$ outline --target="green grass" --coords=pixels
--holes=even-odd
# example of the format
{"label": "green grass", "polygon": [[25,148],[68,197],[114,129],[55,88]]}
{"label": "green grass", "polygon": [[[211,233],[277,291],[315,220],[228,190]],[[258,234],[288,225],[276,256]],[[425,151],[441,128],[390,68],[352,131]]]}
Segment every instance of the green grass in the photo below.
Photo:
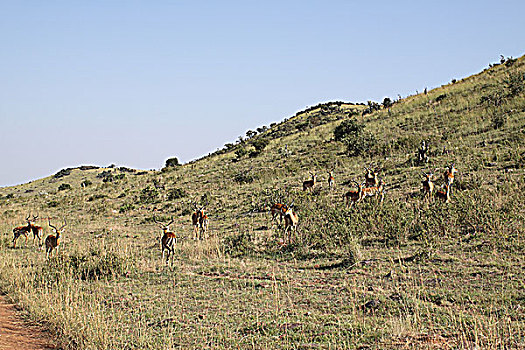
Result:
{"label": "green grass", "polygon": [[[377,141],[369,153],[349,158],[343,143],[333,141],[333,131],[352,109],[362,111],[366,106],[346,104],[338,108],[317,107],[299,114],[240,144],[186,165],[141,175],[114,169],[72,170],[70,174],[57,179],[51,177],[0,190],[0,288],[25,309],[29,318],[42,323],[57,336],[64,348],[92,349],[251,348],[262,349],[411,348],[444,349],[469,348],[500,349],[525,347],[525,288],[524,231],[525,99],[520,78],[525,70],[523,57],[510,65],[500,65],[455,83],[396,102],[390,109],[354,116]],[[28,211],[59,223],[64,216],[69,221],[58,254],[50,260],[29,241],[12,250],[12,227],[23,224]],[[363,180],[364,167],[373,163],[383,168],[380,175],[387,184],[385,202],[379,207],[373,200],[360,203],[354,209],[345,208],[341,197],[350,187],[350,180]],[[449,204],[422,201],[420,193],[422,171],[434,170],[439,176],[452,161],[459,170]],[[299,227],[293,244],[284,247],[282,229],[270,221],[268,207],[276,200],[294,204],[299,216]],[[160,256],[160,231],[152,217],[162,221],[175,220],[171,228],[179,237],[173,267],[166,267]],[[210,221],[208,240],[193,242],[190,215],[194,203],[206,204]],[[431,148],[430,164],[417,165],[416,151],[422,139],[429,140]],[[258,138],[268,139],[268,144],[256,158],[236,151],[242,147],[249,150]],[[302,192],[302,181],[310,178],[309,172],[316,172],[319,183],[313,193]],[[337,188],[329,192],[326,182],[328,170],[333,169]],[[97,174],[110,170],[114,182],[104,182]],[[41,222],[47,234],[51,232],[45,221]],[[160,182],[165,188],[157,189],[154,182]],[[82,188],[87,179],[93,184]]]}

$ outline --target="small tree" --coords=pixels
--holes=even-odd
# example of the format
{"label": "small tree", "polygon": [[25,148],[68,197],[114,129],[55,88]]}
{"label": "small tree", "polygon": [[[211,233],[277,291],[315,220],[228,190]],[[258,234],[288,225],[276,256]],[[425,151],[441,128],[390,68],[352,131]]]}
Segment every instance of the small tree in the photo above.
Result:
{"label": "small tree", "polygon": [[166,160],[165,165],[166,168],[170,167],[174,167],[179,166],[181,165],[177,157],[173,157]]}
{"label": "small tree", "polygon": [[334,132],[334,136],[336,141],[342,141],[349,136],[354,136],[359,134],[364,127],[364,125],[360,124],[357,123],[355,119],[351,119],[347,120],[344,120],[340,125],[335,128]]}
{"label": "small tree", "polygon": [[392,106],[392,104],[393,104],[391,99],[387,97],[385,97],[383,101],[383,103],[382,103],[384,108],[388,108]]}

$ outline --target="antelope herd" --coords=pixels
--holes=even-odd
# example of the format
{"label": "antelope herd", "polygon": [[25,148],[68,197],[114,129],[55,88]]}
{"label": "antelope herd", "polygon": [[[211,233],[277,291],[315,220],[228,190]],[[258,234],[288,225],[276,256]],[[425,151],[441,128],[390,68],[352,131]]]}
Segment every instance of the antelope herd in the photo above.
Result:
{"label": "antelope herd", "polygon": [[[343,201],[346,206],[352,208],[368,197],[377,197],[377,204],[383,203],[385,191],[385,182],[379,176],[379,171],[364,166],[365,174],[363,182],[351,181],[356,187],[343,194]],[[449,204],[451,197],[451,189],[457,171],[453,163],[444,170],[442,187],[436,189],[433,172],[423,173],[424,177],[421,190],[424,200],[430,201],[435,198]],[[279,220],[279,226],[284,221],[284,236],[283,243],[288,244],[292,242],[292,234],[296,233],[299,220],[299,216],[294,209],[294,201],[290,204],[286,204],[275,202],[270,208],[272,222]],[[29,213],[25,220],[27,224],[13,228],[13,248],[16,248],[16,243],[20,237],[25,236],[25,242],[27,243],[29,233],[33,233],[33,245],[38,238],[39,249],[43,248],[42,242],[43,228],[34,224],[39,217]],[[174,251],[177,240],[176,234],[170,230],[170,226],[174,221],[173,217],[167,224],[159,222],[154,216],[153,220],[162,230],[161,244],[162,260],[166,254],[166,264],[173,260]],[[209,221],[204,205],[199,208],[194,202],[194,211],[191,216],[193,228],[193,240],[205,240]],[[47,236],[44,242],[47,259],[59,248],[61,235],[68,223],[64,217],[64,224],[59,228],[51,224],[50,217],[47,224],[53,229],[54,233]],[[315,173],[310,173],[312,179],[302,182],[303,191],[309,190],[313,192],[318,179]],[[328,173],[328,191],[332,190],[336,184],[332,169]]]}

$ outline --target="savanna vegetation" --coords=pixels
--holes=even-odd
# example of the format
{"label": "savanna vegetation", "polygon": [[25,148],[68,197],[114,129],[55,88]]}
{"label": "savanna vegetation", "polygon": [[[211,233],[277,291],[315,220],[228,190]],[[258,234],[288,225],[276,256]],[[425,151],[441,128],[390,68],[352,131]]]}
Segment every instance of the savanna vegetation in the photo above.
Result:
{"label": "savanna vegetation", "polygon": [[[280,123],[253,132],[207,157],[181,166],[174,157],[161,171],[137,171],[125,168],[79,167],[22,185],[0,189],[0,290],[21,306],[29,318],[49,328],[65,349],[173,349],[177,348],[332,349],[418,348],[429,349],[509,349],[525,347],[524,171],[525,167],[525,59],[508,59],[473,76],[403,99],[362,105],[339,102],[314,106]],[[67,219],[58,250],[48,259],[31,235],[26,244],[22,236],[13,249],[13,227],[23,225],[28,214],[38,215],[46,236],[52,233],[47,217],[57,226]],[[363,182],[365,166],[381,170],[379,175],[385,184],[385,198],[382,204],[372,197],[346,208],[342,195],[354,187],[352,181]],[[424,200],[421,191],[423,174],[432,171],[440,188],[444,169],[453,162],[457,170],[449,204],[438,200]],[[293,204],[300,221],[288,244],[284,240],[283,227],[267,212],[273,203]],[[156,223],[173,221],[170,229],[178,236],[172,266],[161,258],[160,240],[162,231]],[[210,221],[206,239],[194,241],[191,217],[195,205],[204,206]],[[418,150],[423,140],[429,145],[428,162],[418,162]],[[302,191],[302,184],[312,173],[318,176],[313,190]],[[335,187],[329,191],[327,181],[329,171],[333,172]]]}

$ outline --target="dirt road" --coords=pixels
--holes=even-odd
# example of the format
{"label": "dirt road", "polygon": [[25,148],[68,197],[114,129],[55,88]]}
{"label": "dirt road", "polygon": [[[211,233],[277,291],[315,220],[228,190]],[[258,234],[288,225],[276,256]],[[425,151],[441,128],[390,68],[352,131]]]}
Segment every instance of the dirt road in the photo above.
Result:
{"label": "dirt road", "polygon": [[3,296],[0,296],[0,350],[54,350],[58,349],[53,344],[52,338],[41,329],[24,321],[17,313],[14,304],[9,303],[7,299]]}

